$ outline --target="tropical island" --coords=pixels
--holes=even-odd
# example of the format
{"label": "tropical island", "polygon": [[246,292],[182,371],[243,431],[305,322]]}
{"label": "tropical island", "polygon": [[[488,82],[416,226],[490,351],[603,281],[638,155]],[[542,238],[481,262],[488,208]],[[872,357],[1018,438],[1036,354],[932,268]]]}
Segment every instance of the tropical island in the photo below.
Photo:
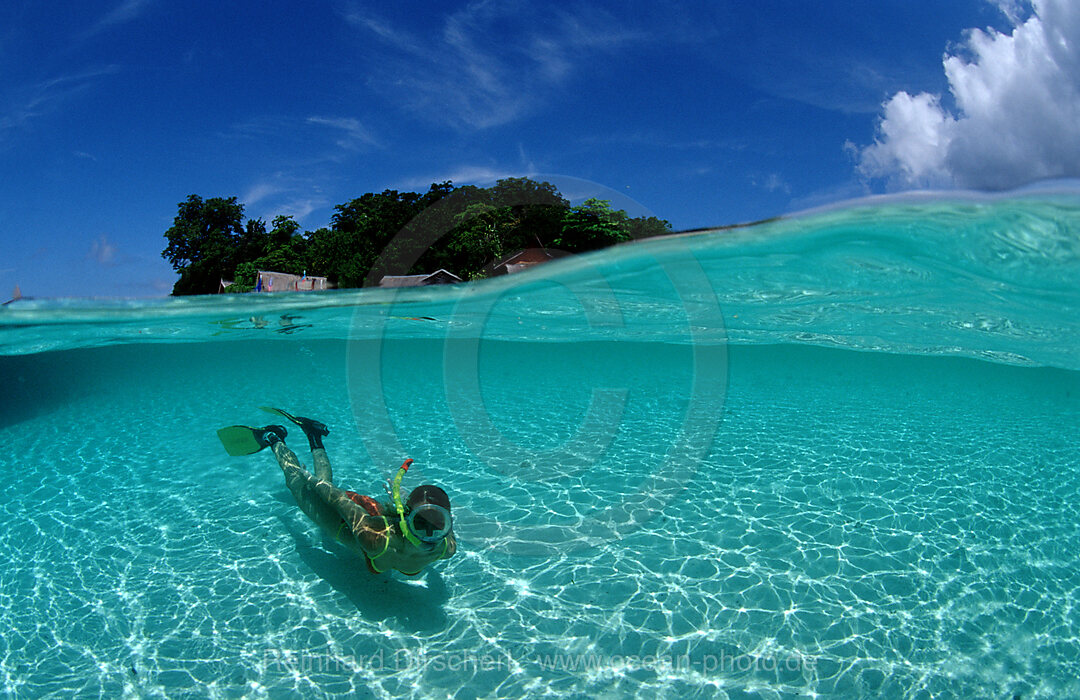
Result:
{"label": "tropical island", "polygon": [[574,207],[552,184],[523,178],[501,179],[491,187],[455,186],[451,182],[435,183],[425,193],[390,191],[366,194],[336,207],[329,226],[304,232],[292,216],[276,216],[268,226],[262,219],[244,219],[244,208],[235,197],[206,199],[194,194],[180,204],[174,222],[164,235],[168,242],[162,254],[180,275],[171,294],[180,295],[254,291],[260,283],[259,270],[272,270],[293,275],[325,277],[331,286],[345,288],[377,285],[383,278],[445,271],[462,280],[475,280],[495,274],[493,265],[515,251],[534,249],[576,254],[627,241],[671,233],[670,223],[655,217],[631,218],[625,211],[612,209],[609,201],[591,198]]}

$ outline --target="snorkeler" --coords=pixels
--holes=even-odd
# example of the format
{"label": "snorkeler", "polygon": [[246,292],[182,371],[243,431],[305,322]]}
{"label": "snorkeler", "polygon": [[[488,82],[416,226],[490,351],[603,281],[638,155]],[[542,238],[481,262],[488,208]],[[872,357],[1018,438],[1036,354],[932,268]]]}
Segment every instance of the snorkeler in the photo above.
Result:
{"label": "snorkeler", "polygon": [[283,472],[287,486],[301,509],[330,536],[364,558],[371,573],[381,573],[392,568],[410,576],[419,574],[425,566],[437,560],[450,558],[456,551],[448,496],[440,487],[425,484],[414,489],[403,504],[400,493],[401,480],[413,460],[407,459],[394,478],[391,493],[393,504],[379,504],[374,499],[335,487],[332,482],[332,469],[321,439],[330,432],[324,424],[308,418],[293,416],[280,409],[263,407],[263,409],[281,416],[299,426],[308,438],[314,465],[314,475],[304,469],[294,452],[285,445],[286,429],[278,424],[255,429],[245,426],[230,426],[217,432],[229,455],[248,455],[270,446]]}

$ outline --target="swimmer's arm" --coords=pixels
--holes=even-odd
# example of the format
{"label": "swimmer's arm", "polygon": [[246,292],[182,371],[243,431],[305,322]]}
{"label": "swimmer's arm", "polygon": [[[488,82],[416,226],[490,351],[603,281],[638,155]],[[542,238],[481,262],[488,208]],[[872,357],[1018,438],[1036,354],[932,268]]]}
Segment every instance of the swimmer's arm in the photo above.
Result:
{"label": "swimmer's arm", "polygon": [[364,513],[353,527],[353,532],[357,541],[366,554],[372,557],[376,557],[384,553],[390,545],[389,526],[384,516],[374,516]]}
{"label": "swimmer's arm", "polygon": [[348,525],[357,541],[366,554],[377,556],[387,549],[389,538],[389,526],[385,517],[371,515],[347,496],[344,491],[325,481],[317,481],[313,487],[318,496],[333,507]]}

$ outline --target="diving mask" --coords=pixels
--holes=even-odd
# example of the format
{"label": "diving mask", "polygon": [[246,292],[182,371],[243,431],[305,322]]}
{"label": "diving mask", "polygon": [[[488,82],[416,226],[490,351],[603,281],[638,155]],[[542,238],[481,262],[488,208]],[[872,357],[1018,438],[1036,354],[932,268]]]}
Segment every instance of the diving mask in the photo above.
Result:
{"label": "diving mask", "polygon": [[406,517],[407,526],[415,536],[423,542],[430,544],[438,542],[449,534],[452,528],[451,514],[444,507],[431,503],[422,503],[412,508]]}
{"label": "diving mask", "polygon": [[411,507],[407,513],[400,494],[401,482],[413,460],[411,458],[405,460],[392,482],[391,494],[398,514],[402,534],[408,541],[417,546],[435,543],[448,536],[452,526],[451,516],[448,510],[436,504],[424,502]]}

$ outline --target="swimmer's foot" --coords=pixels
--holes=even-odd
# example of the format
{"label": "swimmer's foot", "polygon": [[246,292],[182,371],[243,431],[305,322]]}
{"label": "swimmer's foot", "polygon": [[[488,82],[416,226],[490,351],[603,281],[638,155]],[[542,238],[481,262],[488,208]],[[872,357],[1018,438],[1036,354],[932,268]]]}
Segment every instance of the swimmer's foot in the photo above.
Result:
{"label": "swimmer's foot", "polygon": [[322,437],[326,436],[329,432],[326,425],[316,420],[300,416],[294,416],[281,409],[269,407],[260,407],[265,411],[282,416],[299,426],[303,431],[309,442],[309,446],[313,450],[317,448],[323,448]]}
{"label": "swimmer's foot", "polygon": [[301,428],[308,439],[310,448],[313,450],[317,448],[323,448],[322,437],[327,436],[329,431],[326,425],[318,421],[303,417],[296,417],[295,421]]}
{"label": "swimmer's foot", "polygon": [[283,426],[277,425],[270,425],[262,428],[253,429],[256,434],[255,436],[261,447],[260,449],[271,446],[276,442],[284,441],[287,436],[287,431]]}

